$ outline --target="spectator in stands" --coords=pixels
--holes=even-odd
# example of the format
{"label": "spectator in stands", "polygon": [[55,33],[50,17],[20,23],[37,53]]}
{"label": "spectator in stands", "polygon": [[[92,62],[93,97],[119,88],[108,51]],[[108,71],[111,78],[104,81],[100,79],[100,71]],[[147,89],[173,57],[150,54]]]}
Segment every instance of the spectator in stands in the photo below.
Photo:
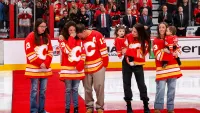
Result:
{"label": "spectator in stands", "polygon": [[186,36],[186,29],[188,25],[188,16],[184,15],[183,11],[183,7],[181,6],[179,6],[178,9],[178,14],[175,15],[174,20],[174,25],[176,26],[177,30],[177,36]]}
{"label": "spectator in stands", "polygon": [[25,38],[30,32],[31,21],[32,15],[32,11],[28,6],[27,8],[27,3],[28,2],[24,1],[22,3],[22,8],[19,8],[19,12],[18,16],[19,20],[19,26],[20,34],[19,34],[21,38]]}
{"label": "spectator in stands", "polygon": [[137,9],[137,7],[138,6],[134,5],[133,4],[132,15],[136,17],[136,22],[138,22],[138,19],[140,15],[140,13]]}
{"label": "spectator in stands", "polygon": [[[189,18],[189,11],[189,7],[188,0],[182,0],[182,4],[181,5],[183,8],[183,14],[186,16],[188,16],[187,18]],[[191,15],[192,17],[192,12]]]}
{"label": "spectator in stands", "polygon": [[200,24],[200,2],[197,3],[197,8],[194,9],[194,14],[195,22],[195,26],[199,26]]}
{"label": "spectator in stands", "polygon": [[68,4],[69,3],[65,2],[63,8],[62,8],[60,13],[61,13],[62,16],[65,9],[68,13],[69,9]]}
{"label": "spectator in stands", "polygon": [[119,6],[119,9],[122,15],[125,14],[125,0],[121,0],[119,4],[120,8]]}
{"label": "spectator in stands", "polygon": [[113,4],[114,6],[114,1],[112,0],[108,0],[107,5],[106,3],[105,7],[109,14],[110,14],[110,13],[112,9]]}
{"label": "spectator in stands", "polygon": [[[105,8],[103,3],[101,3],[99,7],[99,8],[96,9],[94,15],[94,19],[93,24],[96,28],[96,21],[97,17],[101,14],[101,9],[104,8]],[[107,14],[107,10],[105,13]]]}
{"label": "spectator in stands", "polygon": [[136,24],[136,17],[131,14],[132,13],[130,8],[127,9],[127,13],[123,18],[123,25],[124,23],[125,27],[126,25],[129,30],[129,32],[132,31],[133,26]]}
{"label": "spectator in stands", "polygon": [[3,2],[4,6],[4,12],[5,16],[4,14],[4,20],[6,25],[5,26],[8,30],[9,26],[9,1],[7,0],[8,1],[4,0],[4,4]]}
{"label": "spectator in stands", "polygon": [[49,1],[45,1],[44,3],[43,1],[43,7],[45,11],[44,16],[43,14],[43,19],[48,22],[46,23],[48,23],[49,18],[48,20],[49,14]]}
{"label": "spectator in stands", "polygon": [[151,7],[147,5],[147,1],[145,0],[143,0],[143,6],[141,6],[139,12],[140,10],[140,14],[142,14],[144,8],[147,8],[148,10],[148,16],[152,17],[152,11]]}
{"label": "spectator in stands", "polygon": [[61,12],[60,14],[61,8],[61,4],[60,0],[56,0],[58,1],[54,2],[54,8],[55,22],[54,20],[55,23],[54,24],[55,28],[58,28],[60,19],[61,19]]}
{"label": "spectator in stands", "polygon": [[138,3],[138,0],[129,0],[128,5],[127,3],[127,8],[131,8],[133,11],[133,9],[135,6],[138,11],[140,7],[139,1]]}
{"label": "spectator in stands", "polygon": [[169,25],[172,25],[172,19],[173,21],[172,14],[167,12],[167,7],[168,6],[164,5],[162,7],[162,11],[163,12],[159,13],[158,19],[158,23],[165,22]]}
{"label": "spectator in stands", "polygon": [[141,7],[145,6],[144,5],[144,3],[146,3],[148,7],[149,6],[151,10],[152,8],[152,0],[139,0],[140,6]]}
{"label": "spectator in stands", "polygon": [[177,10],[177,0],[167,0],[166,3],[167,1],[168,13],[170,13],[174,14]]}
{"label": "spectator in stands", "polygon": [[128,5],[127,3],[127,8],[130,8],[132,10],[134,5],[136,4],[131,0],[132,1],[129,1]]}
{"label": "spectator in stands", "polygon": [[101,32],[104,37],[109,38],[110,36],[111,27],[110,29],[111,25],[112,27],[112,22],[111,18],[109,14],[106,14],[106,10],[103,6],[101,9],[101,13],[97,18],[96,23],[96,27],[99,32]]}
{"label": "spectator in stands", "polygon": [[163,5],[167,4],[166,3],[166,0],[158,0],[160,8],[159,6],[158,10],[161,10]]}
{"label": "spectator in stands", "polygon": [[44,8],[42,7],[42,3],[38,1],[36,5],[36,19],[41,18],[43,18],[43,16],[45,12]]}
{"label": "spectator in stands", "polygon": [[68,12],[69,11],[65,10],[63,12],[63,18],[60,19],[59,25],[59,29],[61,32],[63,28],[66,23],[70,21],[69,14],[68,16]]}
{"label": "spectator in stands", "polygon": [[82,7],[81,8],[81,12],[78,17],[79,17],[79,23],[80,23],[84,24],[87,29],[88,27],[89,17],[86,13],[86,10],[84,6]]}
{"label": "spectator in stands", "polygon": [[5,17],[4,6],[1,0],[0,1],[0,28],[3,28],[3,24],[4,20]]}
{"label": "spectator in stands", "polygon": [[93,14],[94,15],[91,9],[90,8],[90,4],[88,3],[85,4],[86,13],[89,17],[88,27],[89,26],[91,26],[93,21],[92,22],[93,18]]}
{"label": "spectator in stands", "polygon": [[192,12],[193,12],[197,5],[198,1],[199,0],[191,0],[192,4]]}
{"label": "spectator in stands", "polygon": [[79,13],[78,12],[78,8],[76,2],[72,1],[71,3],[71,7],[69,11],[69,13],[70,17],[72,13],[75,14]]}
{"label": "spectator in stands", "polygon": [[100,4],[103,3],[99,1],[101,0],[95,0],[94,4],[90,7],[93,7],[90,9],[95,10],[101,9],[100,8]]}
{"label": "spectator in stands", "polygon": [[114,26],[120,23],[120,16],[121,14],[119,10],[118,10],[116,5],[114,4],[112,7],[110,14],[112,21],[112,26]]}
{"label": "spectator in stands", "polygon": [[139,18],[138,22],[144,25],[144,27],[148,34],[149,36],[151,33],[150,27],[151,28],[153,26],[152,19],[149,15],[148,17],[148,9],[146,8],[144,8],[142,14]]}
{"label": "spectator in stands", "polygon": [[79,0],[79,2],[77,2],[77,5],[79,9],[84,6],[85,3],[86,5],[87,1],[88,0]]}

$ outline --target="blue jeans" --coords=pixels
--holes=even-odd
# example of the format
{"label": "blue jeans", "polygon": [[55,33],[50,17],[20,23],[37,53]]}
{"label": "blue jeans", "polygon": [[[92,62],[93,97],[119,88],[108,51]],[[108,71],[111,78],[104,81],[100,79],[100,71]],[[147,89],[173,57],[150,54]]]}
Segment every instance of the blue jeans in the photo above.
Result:
{"label": "blue jeans", "polygon": [[164,109],[164,100],[165,88],[167,82],[168,91],[167,89],[167,110],[171,111],[174,110],[174,100],[175,96],[176,82],[176,78],[171,78],[173,79],[169,79],[156,81],[156,95],[155,99],[154,108],[159,110]]}
{"label": "blue jeans", "polygon": [[[47,83],[47,79],[45,78],[32,78],[31,81],[31,87],[30,102],[30,113],[46,113],[45,109],[44,111],[45,101],[45,95]],[[38,107],[38,103],[37,101],[38,99],[37,94],[39,90],[39,105]],[[40,82],[39,85],[39,89],[38,88],[38,82]]]}
{"label": "blue jeans", "polygon": [[71,97],[71,92],[72,94],[73,101],[74,105],[74,108],[78,107],[78,89],[80,81],[81,80],[65,80],[66,91],[65,95],[66,99],[66,104],[65,105],[66,109],[70,109]]}

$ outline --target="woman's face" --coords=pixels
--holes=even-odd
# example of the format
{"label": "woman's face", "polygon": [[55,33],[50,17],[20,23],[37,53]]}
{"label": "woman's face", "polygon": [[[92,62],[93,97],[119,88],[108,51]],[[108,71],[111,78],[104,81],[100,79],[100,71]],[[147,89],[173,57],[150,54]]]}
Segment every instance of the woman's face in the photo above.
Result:
{"label": "woman's face", "polygon": [[47,27],[46,23],[42,22],[44,23],[41,23],[38,27],[38,34],[40,34],[44,33]]}
{"label": "woman's face", "polygon": [[133,27],[132,31],[133,37],[138,37],[138,33],[135,27]]}
{"label": "woman's face", "polygon": [[76,32],[76,28],[74,26],[70,26],[68,30],[69,35],[70,35]]}
{"label": "woman's face", "polygon": [[165,35],[166,31],[166,29],[167,29],[165,24],[160,24],[159,27],[159,34],[161,35]]}

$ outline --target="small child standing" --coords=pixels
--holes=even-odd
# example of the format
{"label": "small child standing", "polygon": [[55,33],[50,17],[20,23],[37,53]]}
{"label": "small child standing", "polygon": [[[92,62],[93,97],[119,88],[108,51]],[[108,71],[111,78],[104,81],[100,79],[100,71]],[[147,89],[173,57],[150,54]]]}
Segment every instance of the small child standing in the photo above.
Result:
{"label": "small child standing", "polygon": [[[166,48],[168,48],[171,54],[173,54],[176,59],[176,60],[179,66],[180,64],[181,66],[181,62],[179,56],[178,58],[178,54],[179,54],[181,53],[180,48],[180,46],[178,44],[178,39],[176,35],[176,27],[174,26],[170,26],[167,28],[165,40],[165,44]],[[162,67],[165,68],[168,63],[167,61],[163,61]]]}
{"label": "small child standing", "polygon": [[[125,25],[120,25],[118,24],[115,29],[115,34],[114,32],[115,36],[116,36],[114,45],[115,45],[118,57],[121,59],[123,55],[122,50],[128,47],[128,43],[126,38],[127,30]],[[129,61],[129,63],[132,67],[134,65],[133,61],[134,61],[133,57],[129,56],[127,56]]]}

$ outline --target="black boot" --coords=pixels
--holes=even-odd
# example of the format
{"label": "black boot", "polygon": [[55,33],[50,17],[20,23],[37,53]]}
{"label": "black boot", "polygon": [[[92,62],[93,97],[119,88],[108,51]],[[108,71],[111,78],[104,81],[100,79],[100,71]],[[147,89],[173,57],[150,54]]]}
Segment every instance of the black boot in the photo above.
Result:
{"label": "black boot", "polygon": [[144,113],[150,113],[150,110],[148,106],[148,101],[143,101],[144,107]]}
{"label": "black boot", "polygon": [[78,107],[74,108],[74,113],[80,113],[78,111]]}
{"label": "black boot", "polygon": [[66,109],[65,113],[70,113],[70,109]]}
{"label": "black boot", "polygon": [[133,113],[132,106],[131,105],[131,101],[127,101],[127,113]]}

